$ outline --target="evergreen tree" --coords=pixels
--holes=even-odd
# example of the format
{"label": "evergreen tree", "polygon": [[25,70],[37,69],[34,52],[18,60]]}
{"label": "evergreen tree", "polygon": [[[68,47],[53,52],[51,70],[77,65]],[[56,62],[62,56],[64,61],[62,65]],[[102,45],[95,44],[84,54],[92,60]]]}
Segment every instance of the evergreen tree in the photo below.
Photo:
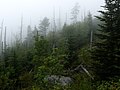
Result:
{"label": "evergreen tree", "polygon": [[64,27],[62,32],[62,36],[64,39],[63,43],[64,41],[64,48],[63,49],[67,55],[67,60],[68,64],[65,66],[68,68],[72,68],[75,61],[77,61],[78,57],[77,55],[77,51],[79,47],[77,40],[76,31],[75,27],[73,26],[75,25],[69,25],[71,26],[66,26]]}
{"label": "evergreen tree", "polygon": [[76,24],[77,22],[79,11],[79,7],[80,9],[79,3],[76,3],[74,7],[72,8],[71,15],[71,19],[73,24]]}
{"label": "evergreen tree", "polygon": [[120,76],[120,0],[105,0],[106,5],[104,6],[105,10],[106,11],[99,11],[102,13],[102,17],[97,17],[99,20],[103,22],[103,24],[99,25],[101,28],[97,34],[97,39],[94,47],[92,53],[92,58],[94,61],[93,66],[96,74],[100,79],[104,80],[112,78],[118,76]]}
{"label": "evergreen tree", "polygon": [[47,30],[49,26],[50,22],[49,24],[49,20],[46,16],[41,22],[39,25],[39,27],[38,27],[40,31],[40,35],[43,37],[46,37]]}

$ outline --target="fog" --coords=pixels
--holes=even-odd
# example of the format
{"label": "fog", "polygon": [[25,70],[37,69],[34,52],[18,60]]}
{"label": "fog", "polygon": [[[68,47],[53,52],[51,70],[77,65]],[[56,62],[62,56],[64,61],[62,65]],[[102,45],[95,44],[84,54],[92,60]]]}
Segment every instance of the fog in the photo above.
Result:
{"label": "fog", "polygon": [[68,24],[70,21],[70,14],[71,10],[77,1],[79,3],[80,7],[80,13],[79,18],[80,20],[82,15],[87,15],[88,11],[90,11],[94,17],[94,15],[98,15],[100,14],[96,11],[103,9],[99,6],[103,6],[104,4],[104,0],[0,0],[0,24],[4,19],[4,26],[7,26],[7,40],[10,40],[10,37],[16,35],[14,34],[18,34],[20,30],[21,16],[23,17],[23,32],[26,33],[26,29],[28,25],[31,25],[33,28],[36,24],[37,27],[41,19],[43,19],[43,17],[48,17],[50,20],[51,22],[53,19],[53,12],[55,9],[55,16],[57,20],[59,17],[59,12],[60,12],[62,24],[63,23],[65,22],[66,14],[67,14],[68,21],[67,19]]}

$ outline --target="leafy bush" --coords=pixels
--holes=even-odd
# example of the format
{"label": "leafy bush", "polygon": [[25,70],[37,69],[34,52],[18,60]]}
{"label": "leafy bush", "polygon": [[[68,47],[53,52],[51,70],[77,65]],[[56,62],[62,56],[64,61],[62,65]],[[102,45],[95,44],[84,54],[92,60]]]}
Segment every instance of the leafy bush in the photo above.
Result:
{"label": "leafy bush", "polygon": [[111,81],[103,81],[102,84],[100,84],[97,88],[97,90],[120,90],[120,78],[117,82]]}
{"label": "leafy bush", "polygon": [[91,79],[87,76],[85,75],[87,74],[82,74],[78,73],[80,74],[76,74],[72,77],[75,78],[74,82],[71,84],[69,89],[67,90],[94,90],[92,86]]}

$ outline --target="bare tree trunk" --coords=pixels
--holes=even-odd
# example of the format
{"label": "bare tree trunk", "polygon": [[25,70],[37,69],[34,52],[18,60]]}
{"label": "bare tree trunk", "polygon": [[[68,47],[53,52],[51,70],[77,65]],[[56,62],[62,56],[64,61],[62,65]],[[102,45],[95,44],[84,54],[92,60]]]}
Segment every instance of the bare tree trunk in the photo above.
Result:
{"label": "bare tree trunk", "polygon": [[0,50],[2,50],[2,47],[1,49],[2,45],[2,38],[3,26],[3,22],[5,21],[2,21],[1,26],[1,30],[0,41]]}
{"label": "bare tree trunk", "polygon": [[2,34],[3,28],[1,28],[1,32],[0,45],[0,63],[3,67],[3,69],[5,65],[4,62],[4,51],[3,47]]}
{"label": "bare tree trunk", "polygon": [[56,46],[56,41],[55,36],[56,32],[56,28],[55,15],[55,10],[54,8],[53,15],[53,26],[54,24],[53,29],[53,50]]}
{"label": "bare tree trunk", "polygon": [[3,47],[2,40],[3,27],[4,19],[1,24],[1,28],[0,26],[1,30],[0,39],[0,52],[1,62],[3,58],[2,57],[2,52],[3,48],[2,45]]}
{"label": "bare tree trunk", "polygon": [[5,27],[4,40],[4,50],[2,50],[2,53],[4,52],[3,56],[2,54],[3,59],[3,67],[5,67],[6,54],[6,45],[7,47],[6,42],[6,27]]}
{"label": "bare tree trunk", "polygon": [[4,52],[6,55],[6,31],[7,27],[5,27],[4,39]]}
{"label": "bare tree trunk", "polygon": [[59,10],[59,30],[61,30],[61,16],[60,7]]}
{"label": "bare tree trunk", "polygon": [[88,70],[84,67],[83,66],[81,63],[80,65],[79,65],[74,69],[69,71],[72,73],[75,71],[79,70],[81,67],[82,69],[90,78],[94,80],[93,76],[90,74]]}
{"label": "bare tree trunk", "polygon": [[93,30],[91,30],[90,35],[90,49],[92,49],[93,37]]}
{"label": "bare tree trunk", "polygon": [[22,36],[23,24],[23,17],[21,17],[21,22],[20,33],[20,43],[22,43]]}
{"label": "bare tree trunk", "polygon": [[67,25],[67,12],[66,14],[66,18],[65,22]]}

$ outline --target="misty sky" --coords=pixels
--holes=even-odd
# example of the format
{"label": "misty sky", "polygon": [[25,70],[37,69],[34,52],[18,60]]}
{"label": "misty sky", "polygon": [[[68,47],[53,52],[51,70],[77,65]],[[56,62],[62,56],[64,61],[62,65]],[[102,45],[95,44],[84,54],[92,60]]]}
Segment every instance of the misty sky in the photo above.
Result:
{"label": "misty sky", "polygon": [[31,24],[33,28],[35,26],[33,25],[38,25],[40,20],[44,17],[47,16],[51,21],[53,18],[53,8],[55,8],[56,19],[57,17],[58,19],[59,12],[59,8],[61,13],[61,18],[64,23],[64,21],[66,16],[66,12],[68,15],[68,19],[70,18],[70,14],[72,7],[76,4],[74,3],[78,2],[80,6],[80,15],[81,15],[85,12],[86,15],[89,10],[94,15],[98,15],[98,12],[96,11],[103,9],[99,6],[103,6],[104,4],[104,0],[0,0],[0,24],[4,18],[4,26],[7,26],[7,30],[8,34],[16,32],[19,32],[20,28],[20,20],[22,15],[23,17],[24,30],[26,29],[27,25]]}

